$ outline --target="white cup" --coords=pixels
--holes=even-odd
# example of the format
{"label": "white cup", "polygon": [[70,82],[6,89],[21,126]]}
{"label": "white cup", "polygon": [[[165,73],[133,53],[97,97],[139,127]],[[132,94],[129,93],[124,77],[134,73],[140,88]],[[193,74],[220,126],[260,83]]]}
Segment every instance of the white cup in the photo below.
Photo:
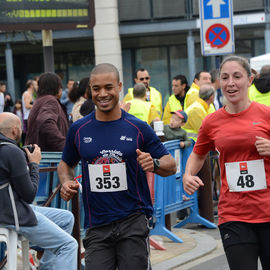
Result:
{"label": "white cup", "polygon": [[155,121],[153,122],[154,126],[154,131],[155,131],[157,136],[163,136],[164,134],[163,129],[164,131],[164,128],[163,121]]}

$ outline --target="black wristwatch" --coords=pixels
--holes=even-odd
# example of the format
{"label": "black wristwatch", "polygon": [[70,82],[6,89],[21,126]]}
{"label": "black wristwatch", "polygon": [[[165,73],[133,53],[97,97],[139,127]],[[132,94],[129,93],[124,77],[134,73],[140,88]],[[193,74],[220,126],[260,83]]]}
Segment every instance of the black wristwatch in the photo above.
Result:
{"label": "black wristwatch", "polygon": [[160,167],[160,164],[159,159],[154,158],[153,160],[154,166],[154,168],[153,172],[157,171]]}

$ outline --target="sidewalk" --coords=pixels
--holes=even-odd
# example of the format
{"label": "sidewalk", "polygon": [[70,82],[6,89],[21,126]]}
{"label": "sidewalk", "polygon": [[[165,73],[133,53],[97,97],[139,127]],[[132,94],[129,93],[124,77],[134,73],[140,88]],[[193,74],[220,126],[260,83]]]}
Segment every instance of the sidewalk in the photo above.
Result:
{"label": "sidewalk", "polygon": [[174,229],[173,232],[183,240],[183,243],[176,243],[172,241],[166,237],[160,236],[151,236],[152,240],[153,239],[167,249],[164,251],[156,250],[151,247],[151,262],[153,270],[169,270],[189,262],[205,255],[211,252],[217,248],[217,241],[212,237],[204,233],[198,232],[195,230],[185,229],[179,228],[181,229]]}

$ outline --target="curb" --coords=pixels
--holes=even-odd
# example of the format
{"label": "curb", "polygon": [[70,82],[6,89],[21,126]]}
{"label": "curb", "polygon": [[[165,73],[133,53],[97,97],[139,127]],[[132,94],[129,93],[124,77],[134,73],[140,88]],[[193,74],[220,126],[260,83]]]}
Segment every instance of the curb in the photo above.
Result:
{"label": "curb", "polygon": [[153,265],[152,266],[152,270],[170,270],[181,265],[182,265],[209,253],[215,249],[216,249],[217,245],[217,241],[212,237],[206,234],[196,232],[196,231],[188,229],[182,229],[181,227],[180,231],[186,234],[189,234],[197,243],[196,247],[190,251],[163,262]]}

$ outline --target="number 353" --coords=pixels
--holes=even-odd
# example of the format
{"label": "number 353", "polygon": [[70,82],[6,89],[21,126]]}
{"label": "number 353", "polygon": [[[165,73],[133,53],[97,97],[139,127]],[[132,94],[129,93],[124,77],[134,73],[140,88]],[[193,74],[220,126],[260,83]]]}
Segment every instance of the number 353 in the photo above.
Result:
{"label": "number 353", "polygon": [[96,180],[96,188],[99,189],[116,189],[120,187],[120,178],[117,176],[113,176],[115,177],[98,177],[94,180]]}

